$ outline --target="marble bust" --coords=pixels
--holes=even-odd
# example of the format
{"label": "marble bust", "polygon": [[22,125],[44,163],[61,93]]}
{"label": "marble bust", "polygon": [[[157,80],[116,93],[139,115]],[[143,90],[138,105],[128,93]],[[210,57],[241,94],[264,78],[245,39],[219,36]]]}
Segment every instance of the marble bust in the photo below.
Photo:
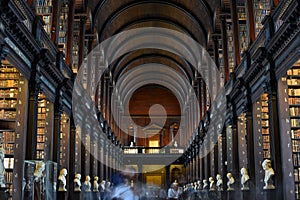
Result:
{"label": "marble bust", "polygon": [[93,188],[93,192],[98,192],[99,191],[98,186],[99,188],[98,179],[99,179],[98,176],[96,176],[94,177]]}
{"label": "marble bust", "polygon": [[267,159],[265,159],[262,163],[262,168],[264,169],[265,173],[264,179],[265,187],[264,185],[263,189],[275,189],[275,186],[273,184],[272,178],[275,174],[275,173],[271,165],[271,160]]}
{"label": "marble bust", "polygon": [[246,168],[241,168],[241,171],[240,172],[242,177],[241,178],[241,186],[242,184],[241,190],[249,190],[249,186],[248,188],[247,183],[248,182],[250,178],[248,174],[248,172]]}
{"label": "marble bust", "polygon": [[63,168],[60,170],[59,178],[58,176],[59,184],[58,192],[59,191],[67,191],[66,186],[66,181],[67,169]]}
{"label": "marble bust", "polygon": [[34,198],[35,200],[39,200],[44,199],[44,194],[45,190],[44,186],[44,182],[45,174],[44,176],[45,167],[45,163],[42,161],[35,161],[34,179]]}
{"label": "marble bust", "polygon": [[208,190],[213,191],[215,190],[215,182],[213,178],[214,177],[210,177],[209,179],[210,185],[210,189]]}
{"label": "marble bust", "polygon": [[216,186],[218,191],[222,191],[223,189],[223,185],[222,176],[219,174],[218,173],[216,177],[217,181]]}
{"label": "marble bust", "polygon": [[85,193],[86,192],[90,192],[91,190],[90,176],[87,175],[85,178],[85,180],[83,184],[84,188]]}
{"label": "marble bust", "polygon": [[35,162],[36,164],[34,172],[34,178],[35,182],[38,182],[43,178],[43,174],[45,169],[45,163],[41,161],[37,161]]}
{"label": "marble bust", "polygon": [[75,176],[74,183],[74,191],[79,192],[77,191],[81,191],[81,183],[80,178],[81,180],[81,174],[77,173]]}
{"label": "marble bust", "polygon": [[227,191],[232,191],[235,189],[231,186],[234,184],[235,180],[231,173],[227,173],[227,179],[228,177],[227,186]]}
{"label": "marble bust", "polygon": [[208,182],[205,178],[203,181],[203,188],[204,190],[208,190],[209,188]]}

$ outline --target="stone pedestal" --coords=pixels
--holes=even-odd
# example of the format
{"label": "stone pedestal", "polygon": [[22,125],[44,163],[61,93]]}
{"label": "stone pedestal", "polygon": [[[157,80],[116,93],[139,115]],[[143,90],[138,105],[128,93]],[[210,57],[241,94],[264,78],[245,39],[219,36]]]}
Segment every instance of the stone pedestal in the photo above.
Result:
{"label": "stone pedestal", "polygon": [[241,191],[242,193],[243,200],[251,200],[255,199],[253,194],[254,193],[249,190],[243,190]]}
{"label": "stone pedestal", "polygon": [[278,199],[276,195],[276,190],[274,189],[267,189],[263,191],[265,192],[264,193],[265,199],[272,200]]}
{"label": "stone pedestal", "polygon": [[58,191],[57,194],[57,200],[67,200],[67,191]]}
{"label": "stone pedestal", "polygon": [[96,200],[100,200],[100,192],[93,192],[93,199]]}
{"label": "stone pedestal", "polygon": [[81,198],[81,192],[79,191],[74,191],[74,200],[80,200]]}
{"label": "stone pedestal", "polygon": [[234,200],[238,199],[237,196],[237,192],[234,190],[231,190],[227,191],[227,200]]}

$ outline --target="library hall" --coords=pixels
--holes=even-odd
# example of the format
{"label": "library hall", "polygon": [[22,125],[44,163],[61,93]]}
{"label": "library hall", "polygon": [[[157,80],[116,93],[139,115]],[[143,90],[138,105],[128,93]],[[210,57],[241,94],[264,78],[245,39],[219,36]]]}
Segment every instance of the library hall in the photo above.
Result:
{"label": "library hall", "polygon": [[300,200],[300,0],[0,0],[0,200]]}

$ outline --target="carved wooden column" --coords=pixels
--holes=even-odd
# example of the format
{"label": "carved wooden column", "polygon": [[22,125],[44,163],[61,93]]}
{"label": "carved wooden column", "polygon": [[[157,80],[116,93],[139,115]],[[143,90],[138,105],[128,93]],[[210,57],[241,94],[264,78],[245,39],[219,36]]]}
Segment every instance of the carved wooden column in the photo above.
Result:
{"label": "carved wooden column", "polygon": [[272,60],[271,55],[268,55],[269,59],[269,66],[267,66],[266,82],[265,83],[264,88],[266,91],[268,95],[269,120],[270,126],[269,125],[270,133],[271,157],[273,161],[273,166],[276,173],[275,178],[276,193],[276,197],[281,197],[279,198],[283,199],[282,182],[282,165],[281,152],[280,131],[278,115],[277,100],[277,82],[275,72],[275,65],[273,61]]}
{"label": "carved wooden column", "polygon": [[248,33],[249,33],[248,36],[249,36],[248,40],[249,40],[248,44],[250,45],[254,42],[255,38],[255,30],[254,13],[253,0],[246,0],[246,11],[247,17]]}
{"label": "carved wooden column", "polygon": [[221,174],[223,182],[223,191],[226,191],[227,187],[225,183],[225,180],[227,180],[227,176],[226,176],[228,171],[227,170],[227,145],[226,132],[226,128],[225,123],[222,131],[222,154],[223,166],[223,170],[222,168],[223,173]]}
{"label": "carved wooden column", "polygon": [[[58,89],[56,93],[55,103],[54,108],[54,122],[53,141],[53,161],[59,164],[60,164],[60,142],[61,124],[61,115],[63,111],[62,98],[62,92]],[[59,168],[58,170],[60,170]],[[59,174],[59,171],[58,172]]]}
{"label": "carved wooden column", "polygon": [[76,173],[75,165],[76,159],[75,161],[75,156],[76,150],[75,152],[76,140],[76,129],[73,118],[73,114],[71,114],[70,121],[70,153],[69,174],[68,184],[69,186],[69,193],[70,199],[74,199],[74,185],[73,181],[75,177],[74,177],[77,172]]}
{"label": "carved wooden column", "polygon": [[81,16],[80,19],[80,28],[79,39],[79,43],[78,48],[79,46],[78,57],[78,72],[82,64],[84,57],[84,47],[85,33],[85,29],[87,17],[85,16]]}
{"label": "carved wooden column", "polygon": [[69,8],[68,13],[68,26],[67,37],[66,58],[66,62],[69,67],[72,68],[72,55],[73,37],[74,22],[75,4],[75,0],[69,0],[69,5],[68,3]]}
{"label": "carved wooden column", "polygon": [[52,21],[51,34],[50,32],[52,42],[57,45],[59,36],[59,29],[60,17],[60,13],[61,1],[59,0],[52,0],[53,4],[52,17]]}
{"label": "carved wooden column", "polygon": [[238,15],[237,8],[237,1],[235,0],[231,0],[231,4],[230,2],[231,8],[231,15],[233,31],[233,37],[234,49],[235,69],[240,63],[240,48],[239,41],[238,18],[237,13]]}
{"label": "carved wooden column", "polygon": [[37,56],[37,58],[33,64],[32,66],[30,78],[28,88],[29,92],[28,111],[27,131],[26,144],[27,144],[25,160],[34,160],[36,157],[36,152],[37,132],[37,126],[38,106],[38,97],[39,93],[41,90],[41,83],[39,77],[38,68],[39,70],[38,62],[40,58],[39,57],[41,56]]}
{"label": "carved wooden column", "polygon": [[226,20],[227,16],[226,15],[222,15],[220,16],[221,20],[221,28],[222,38],[222,42],[223,56],[224,64],[225,74],[224,72],[225,78],[225,84],[228,80],[229,82],[229,71],[228,54],[227,37],[227,31]]}

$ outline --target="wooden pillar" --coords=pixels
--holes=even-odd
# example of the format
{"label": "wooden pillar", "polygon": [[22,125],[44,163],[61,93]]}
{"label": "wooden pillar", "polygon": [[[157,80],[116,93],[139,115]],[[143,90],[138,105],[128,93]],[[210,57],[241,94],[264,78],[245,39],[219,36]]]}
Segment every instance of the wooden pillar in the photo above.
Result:
{"label": "wooden pillar", "polygon": [[58,166],[58,170],[60,170],[60,142],[61,124],[61,115],[63,110],[62,109],[62,104],[61,97],[62,94],[59,88],[56,93],[55,103],[54,108],[54,122],[53,141],[53,161],[57,163],[59,167]]}
{"label": "wooden pillar", "polygon": [[238,15],[237,8],[237,1],[235,0],[231,0],[231,4],[230,2],[231,8],[231,15],[233,31],[233,36],[234,50],[235,68],[240,64],[240,48],[239,41],[238,18],[237,13]]}
{"label": "wooden pillar", "polygon": [[211,165],[210,158],[211,160],[211,155],[212,154],[208,153],[205,159],[205,178],[208,182],[208,180],[211,175],[211,168],[210,163]]}
{"label": "wooden pillar", "polygon": [[80,26],[79,39],[79,43],[78,48],[79,46],[78,57],[78,72],[82,64],[84,57],[84,48],[85,44],[84,46],[85,36],[85,29],[87,17],[85,16],[81,16],[80,19]]}
{"label": "wooden pillar", "polygon": [[220,37],[216,34],[215,34],[211,37],[213,38],[214,50],[214,59],[215,63],[219,70],[220,67],[219,60],[219,46],[218,37]]}
{"label": "wooden pillar", "polygon": [[233,163],[232,162],[233,169],[232,169],[233,171],[231,172],[235,178],[239,180],[240,173],[239,166],[239,154],[238,149],[239,140],[237,127],[237,123],[236,108],[233,102],[232,104],[233,108],[232,109],[233,114],[232,121],[232,147],[233,145],[232,153]]}
{"label": "wooden pillar", "polygon": [[73,114],[71,114],[70,123],[70,153],[69,173],[69,179],[66,180],[68,180],[69,190],[69,195],[72,200],[74,198],[73,193],[74,195],[73,181],[75,177],[76,172],[77,174],[75,167],[75,161],[76,163],[75,157],[76,135],[76,128],[74,123]]}
{"label": "wooden pillar", "polygon": [[58,41],[59,31],[60,15],[61,0],[52,0],[53,4],[52,17],[52,21],[51,34],[50,32],[52,42],[56,45],[57,45]]}
{"label": "wooden pillar", "polygon": [[248,40],[249,40],[248,44],[250,45],[254,42],[255,38],[255,30],[254,13],[253,0],[246,0],[246,10],[247,18],[248,34],[248,38],[249,36]]}
{"label": "wooden pillar", "polygon": [[266,81],[264,85],[268,95],[269,120],[270,126],[269,125],[270,133],[271,157],[273,161],[272,163],[275,171],[276,171],[275,181],[276,191],[276,196],[282,199],[283,199],[283,192],[282,187],[283,189],[282,180],[282,170],[283,166],[280,164],[282,163],[281,152],[280,150],[281,148],[279,120],[277,105],[277,82],[275,74],[275,65],[273,61],[269,57],[270,66],[267,68],[269,69],[267,75]]}
{"label": "wooden pillar", "polygon": [[[246,140],[247,144],[247,150],[248,168],[249,177],[255,177],[255,169],[254,150],[254,142],[253,119],[253,108],[251,100],[251,91],[246,84],[247,91],[247,95],[246,114],[246,128],[247,136]],[[255,188],[256,182],[255,178],[253,178],[251,182],[253,183],[254,187],[252,188],[252,192],[255,192]]]}
{"label": "wooden pillar", "polygon": [[33,63],[32,68],[28,88],[29,92],[28,111],[27,131],[26,144],[27,144],[25,160],[35,160],[36,156],[36,152],[37,132],[37,126],[38,106],[38,96],[41,89],[40,86],[40,81],[38,77],[37,70],[37,63]]}
{"label": "wooden pillar", "polygon": [[69,0],[69,5],[68,3],[69,8],[68,15],[68,24],[67,39],[66,62],[68,66],[72,69],[72,55],[73,37],[74,22],[75,4],[75,0]]}
{"label": "wooden pillar", "polygon": [[224,73],[225,77],[225,81],[224,86],[227,81],[228,83],[229,77],[229,71],[228,54],[227,38],[227,34],[226,19],[226,15],[219,16],[221,17],[221,24],[222,40],[223,56],[224,63],[225,75]]}

